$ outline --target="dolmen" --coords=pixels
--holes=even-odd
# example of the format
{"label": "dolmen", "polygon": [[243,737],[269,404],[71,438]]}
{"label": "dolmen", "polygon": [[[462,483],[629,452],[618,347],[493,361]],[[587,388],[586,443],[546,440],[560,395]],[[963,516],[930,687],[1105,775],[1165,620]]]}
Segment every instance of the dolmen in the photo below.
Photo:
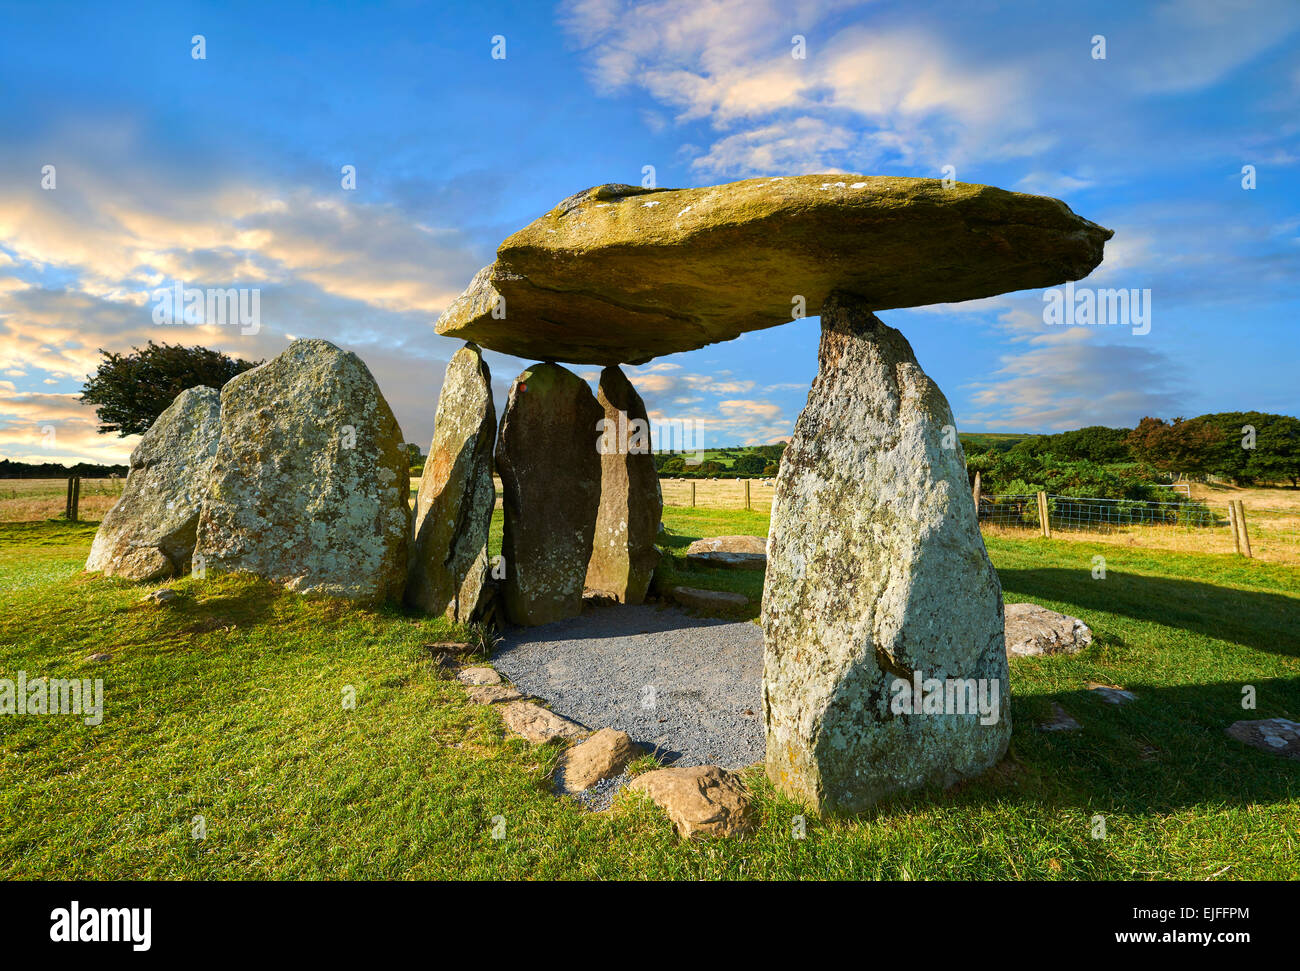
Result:
{"label": "dolmen", "polygon": [[[875,315],[883,310],[968,300],[1082,279],[1100,263],[1110,232],[1056,200],[979,185],[852,175],[769,177],[692,190],[603,185],[577,193],[510,237],[437,321],[436,332],[465,341],[448,365],[411,523],[401,431],[361,360],[323,341],[296,341],[278,358],[231,380],[216,403],[205,388],[178,400],[141,441],[121,503],[106,518],[87,567],[144,579],[194,569],[253,572],[302,591],[403,602],[415,610],[473,623],[497,608],[514,624],[542,624],[577,615],[590,594],[632,604],[645,599],[659,554],[654,545],[662,508],[646,407],[621,366],[701,347],[812,314],[822,318],[817,373],[779,470],[767,543],[765,576],[763,701],[767,774],[779,790],[822,813],[857,813],[891,794],[976,776],[1003,757],[1012,730],[1001,584],[983,546],[950,407],[901,334]],[[514,381],[498,421],[482,348],[535,360]],[[496,472],[502,482],[503,555],[487,556]],[[564,363],[602,367],[595,390]]]}
{"label": "dolmen", "polygon": [[[503,584],[506,617],[516,624],[544,623],[577,614],[584,593],[601,592],[632,604],[644,596],[661,505],[642,404],[620,366],[705,346],[808,314],[822,317],[818,372],[778,474],[768,543],[762,621],[765,637],[763,690],[768,776],[781,791],[822,812],[858,812],[893,793],[981,774],[1003,756],[1011,733],[1002,589],[982,543],[950,407],[901,333],[878,319],[876,311],[973,299],[1082,279],[1099,264],[1111,231],[1078,216],[1059,200],[976,185],[852,175],[770,177],[690,190],[603,185],[574,194],[510,237],[437,321],[437,333],[536,361],[514,381],[498,430],[494,459],[504,492]],[[420,553],[428,562],[459,563],[459,542],[477,551],[489,512],[474,502],[473,514]],[[437,422],[481,455],[482,406],[476,394],[459,414],[440,401]],[[561,364],[601,365],[598,394]],[[426,465],[425,478],[444,476],[442,463]]]}

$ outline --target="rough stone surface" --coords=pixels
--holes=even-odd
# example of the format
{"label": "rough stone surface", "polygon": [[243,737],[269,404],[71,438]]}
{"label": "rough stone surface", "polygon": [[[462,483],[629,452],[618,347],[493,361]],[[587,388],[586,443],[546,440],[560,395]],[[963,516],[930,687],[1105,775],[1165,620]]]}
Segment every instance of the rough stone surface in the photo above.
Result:
{"label": "rough stone surface", "polygon": [[682,837],[687,839],[733,836],[750,832],[754,826],[754,813],[748,792],[738,776],[717,766],[696,766],[654,770],[636,777],[628,788],[645,794],[664,810]]}
{"label": "rough stone surface", "polygon": [[483,705],[519,701],[525,696],[512,685],[500,685],[471,685],[466,687],[467,695],[472,703]]}
{"label": "rough stone surface", "polygon": [[562,791],[573,793],[584,791],[600,781],[620,775],[628,762],[643,753],[625,732],[610,728],[602,728],[586,740],[563,753],[556,768]]}
{"label": "rough stone surface", "polygon": [[583,738],[590,734],[584,727],[562,716],[531,702],[517,701],[501,705],[499,709],[507,728],[535,744],[540,744],[555,738],[574,740]]}
{"label": "rough stone surface", "polygon": [[1007,653],[1011,656],[1032,656],[1058,654],[1075,654],[1087,647],[1092,641],[1092,631],[1082,620],[1030,603],[1005,604],[1005,632]]}
{"label": "rough stone surface", "polygon": [[220,436],[220,392],[201,385],[181,392],[142,437],[130,456],[128,476],[121,496],[105,516],[95,536],[85,569],[139,581],[156,581],[188,572],[195,542],[203,493]]}
{"label": "rough stone surface", "polygon": [[464,668],[457,675],[458,680],[467,685],[498,685],[504,683],[501,675],[493,668],[481,666]]}
{"label": "rough stone surface", "polygon": [[686,607],[703,610],[723,609],[730,610],[746,607],[750,601],[745,595],[734,592],[709,590],[684,586],[672,587],[671,595],[674,600]]}
{"label": "rough stone surface", "polygon": [[805,314],[816,315],[832,289],[842,288],[861,295],[866,307],[874,310],[961,301],[1082,279],[1099,263],[1110,231],[1078,216],[1059,200],[959,182],[946,188],[939,180],[843,175],[751,179],[713,187],[650,190],[624,185],[603,185],[576,194],[500,244],[495,262],[482,270],[439,319],[436,331],[526,358],[594,364],[640,363],[658,355],[688,350],[792,320],[796,294],[806,299]]}
{"label": "rough stone surface", "polygon": [[172,602],[178,598],[176,591],[169,588],[163,588],[153,591],[147,594],[142,598],[142,602],[153,604],[162,604]]}
{"label": "rough stone surface", "polygon": [[410,521],[408,464],[400,428],[368,369],[357,356],[321,339],[296,340],[275,359],[231,379],[221,393],[221,437],[200,516],[195,557],[203,557],[208,571],[248,572],[285,584],[291,589],[346,597],[368,602],[400,598],[405,584]]}
{"label": "rough stone surface", "polygon": [[424,466],[417,497],[410,569],[405,595],[407,605],[434,615],[447,611],[451,619],[469,623],[480,618],[491,581],[487,547],[495,494],[492,478],[492,456],[496,430],[496,416],[492,397],[490,372],[478,348],[470,344],[456,352],[449,363],[438,402],[434,434]]}
{"label": "rough stone surface", "polygon": [[512,385],[497,444],[496,467],[502,481],[504,516],[503,553],[505,560],[504,602],[507,619],[518,625],[536,625],[574,616],[581,612],[583,588],[592,551],[600,495],[601,463],[597,448],[597,424],[605,415],[585,382],[566,369],[554,364],[538,364],[524,371]]}
{"label": "rough stone surface", "polygon": [[655,542],[663,505],[658,476],[654,466],[648,417],[644,403],[620,368],[614,366],[603,369],[597,392],[597,402],[603,408],[605,424],[599,447],[601,468],[600,499],[592,550],[585,583],[587,591],[635,605],[643,602],[660,557]]}
{"label": "rough stone surface", "polygon": [[1271,718],[1259,720],[1246,720],[1235,722],[1225,731],[1236,740],[1262,751],[1300,761],[1300,723],[1282,718]]}
{"label": "rough stone surface", "polygon": [[[819,372],[781,464],[774,500],[762,616],[765,639],[764,692],[768,775],[782,791],[823,811],[856,813],[891,792],[932,784],[947,784],[988,769],[1005,753],[1011,730],[1001,588],[978,529],[960,442],[945,431],[954,421],[941,390],[922,372],[906,340],[851,297],[834,293],[823,306]],[[997,694],[995,721],[983,725],[981,714],[896,713],[894,707],[918,674],[924,679],[976,679]]]}
{"label": "rough stone surface", "polygon": [[766,568],[766,539],[762,537],[736,535],[698,539],[687,547],[687,560],[690,565],[704,567],[749,570],[761,570]]}

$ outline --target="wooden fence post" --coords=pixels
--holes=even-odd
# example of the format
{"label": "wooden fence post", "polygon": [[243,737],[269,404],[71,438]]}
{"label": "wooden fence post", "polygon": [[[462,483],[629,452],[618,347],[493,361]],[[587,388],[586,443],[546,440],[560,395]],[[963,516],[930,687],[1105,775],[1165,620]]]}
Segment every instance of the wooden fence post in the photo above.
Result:
{"label": "wooden fence post", "polygon": [[68,483],[65,515],[68,520],[74,522],[78,521],[78,514],[80,487],[80,477],[74,475],[69,478]]}
{"label": "wooden fence post", "polygon": [[1236,515],[1237,524],[1241,537],[1241,543],[1248,558],[1253,558],[1253,554],[1249,537],[1243,500],[1236,500],[1237,516]]}
{"label": "wooden fence post", "polygon": [[690,485],[691,500],[690,507],[696,507],[696,482],[692,479]]}
{"label": "wooden fence post", "polygon": [[1051,539],[1051,535],[1049,517],[1049,506],[1046,492],[1039,491],[1037,495],[1042,537]]}
{"label": "wooden fence post", "polygon": [[747,478],[744,480],[745,506],[746,510],[752,510],[751,501],[751,480]]}
{"label": "wooden fence post", "polygon": [[1228,520],[1234,543],[1235,551],[1237,555],[1242,555],[1242,551],[1240,535],[1237,525],[1236,506],[1234,500],[1229,500],[1228,507]]}

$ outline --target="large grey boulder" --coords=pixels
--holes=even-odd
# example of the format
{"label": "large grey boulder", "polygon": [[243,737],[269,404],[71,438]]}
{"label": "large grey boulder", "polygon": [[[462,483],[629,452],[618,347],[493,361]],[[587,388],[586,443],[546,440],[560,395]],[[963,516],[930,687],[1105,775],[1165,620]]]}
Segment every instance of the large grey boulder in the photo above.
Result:
{"label": "large grey boulder", "polygon": [[633,605],[643,602],[661,555],[654,546],[663,506],[658,475],[654,467],[649,422],[644,402],[618,366],[610,366],[602,370],[596,398],[603,410],[605,423],[598,444],[601,467],[600,502],[585,584],[587,590]]}
{"label": "large grey boulder", "polygon": [[84,569],[138,581],[155,581],[188,572],[194,547],[203,492],[220,436],[220,392],[211,388],[199,386],[182,391],[144,434],[130,456],[128,476],[121,497],[106,514],[96,534]]}
{"label": "large grey boulder", "polygon": [[[971,777],[994,764],[1006,750],[1011,730],[1000,582],[984,550],[949,406],[936,385],[921,371],[904,336],[876,319],[860,301],[837,292],[823,304],[819,371],[779,471],[771,528],[762,616],[766,644],[763,683],[768,775],[779,789],[821,811],[857,812],[892,792]],[[953,691],[945,713],[944,689]],[[956,714],[958,699],[968,713]]]}
{"label": "large grey boulder", "polygon": [[417,497],[411,565],[405,594],[406,604],[434,615],[447,611],[452,619],[467,622],[478,619],[489,591],[488,535],[496,495],[492,477],[492,453],[497,429],[489,369],[476,345],[469,344],[452,355],[438,400],[434,434],[426,459]]}
{"label": "large grey boulder", "polygon": [[562,366],[550,363],[534,365],[520,374],[511,388],[499,432],[495,464],[502,481],[504,514],[503,557],[505,561],[504,600],[506,616],[517,625],[536,625],[575,616],[581,612],[584,583],[591,557],[600,495],[601,463],[597,448],[598,423],[605,415],[586,383]]}
{"label": "large grey boulder", "polygon": [[722,185],[682,189],[648,189],[625,185],[602,185],[574,194],[500,244],[494,262],[480,272],[437,321],[437,332],[525,358],[595,364],[632,363],[737,337],[744,332],[786,323],[801,313],[816,315],[833,288],[851,289],[872,310],[961,301],[1017,290],[1047,287],[1085,277],[1099,262],[1110,231],[1076,215],[1062,201],[985,186],[928,179],[833,174],[751,179]]}
{"label": "large grey boulder", "polygon": [[221,437],[200,516],[195,561],[216,572],[248,572],[282,583],[299,592],[315,592],[371,602],[401,597],[407,572],[409,478],[401,430],[368,369],[358,357],[323,340],[296,340],[276,358],[229,381],[221,394]]}

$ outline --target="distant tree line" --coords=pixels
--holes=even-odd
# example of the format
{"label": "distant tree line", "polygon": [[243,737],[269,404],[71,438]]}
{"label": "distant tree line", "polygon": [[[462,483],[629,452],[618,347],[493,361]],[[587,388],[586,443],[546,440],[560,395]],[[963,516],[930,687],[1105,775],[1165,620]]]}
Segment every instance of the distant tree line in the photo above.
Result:
{"label": "distant tree line", "polygon": [[711,454],[731,459],[730,466],[716,459],[708,459],[692,464],[693,452],[658,452],[653,455],[656,470],[662,477],[693,478],[746,478],[769,477],[776,475],[781,457],[787,444],[783,442],[777,444],[709,450]]}
{"label": "distant tree line", "polygon": [[968,474],[980,473],[984,492],[1017,495],[1045,491],[1056,494],[1098,498],[1179,501],[1157,485],[1179,477],[1200,479],[1211,475],[1243,486],[1263,482],[1296,485],[1300,479],[1300,419],[1259,412],[1229,412],[1169,421],[1147,416],[1133,429],[1093,426],[1057,434],[1029,436],[1005,448],[1002,443],[967,458]]}
{"label": "distant tree line", "polygon": [[115,474],[125,477],[128,472],[127,465],[106,465],[91,463],[79,463],[69,466],[56,463],[35,463],[17,462],[6,459],[0,459],[0,479],[27,478],[66,478],[74,475],[86,478],[105,478]]}
{"label": "distant tree line", "polygon": [[1002,454],[1023,458],[1052,456],[1057,461],[1109,464],[1139,462],[1169,477],[1203,478],[1210,475],[1244,485],[1262,482],[1300,484],[1300,420],[1293,417],[1259,412],[1226,412],[1168,420],[1145,416],[1135,429],[1092,426],[1057,434],[1032,436],[1015,443]]}

